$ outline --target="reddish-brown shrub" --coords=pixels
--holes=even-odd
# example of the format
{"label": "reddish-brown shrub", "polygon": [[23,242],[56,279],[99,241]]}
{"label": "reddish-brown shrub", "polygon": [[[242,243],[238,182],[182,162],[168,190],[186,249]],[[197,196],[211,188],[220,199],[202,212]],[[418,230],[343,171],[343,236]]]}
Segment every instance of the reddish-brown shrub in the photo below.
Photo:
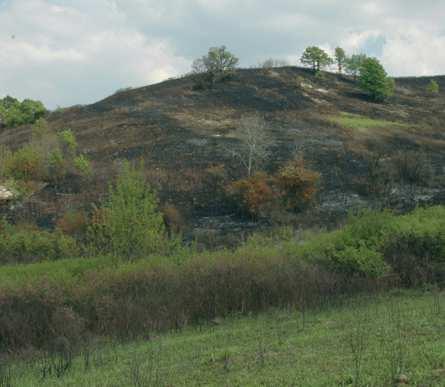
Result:
{"label": "reddish-brown shrub", "polygon": [[285,202],[286,207],[294,211],[298,211],[307,207],[314,199],[317,189],[317,185],[321,175],[317,172],[306,168],[305,163],[303,158],[298,158],[283,167],[275,178],[275,181],[280,190],[281,195]]}
{"label": "reddish-brown shrub", "polygon": [[233,182],[228,186],[227,191],[234,201],[240,212],[248,215],[254,218],[258,218],[262,216],[277,198],[277,194],[274,190],[272,184],[272,178],[264,173],[257,173],[251,177]]}

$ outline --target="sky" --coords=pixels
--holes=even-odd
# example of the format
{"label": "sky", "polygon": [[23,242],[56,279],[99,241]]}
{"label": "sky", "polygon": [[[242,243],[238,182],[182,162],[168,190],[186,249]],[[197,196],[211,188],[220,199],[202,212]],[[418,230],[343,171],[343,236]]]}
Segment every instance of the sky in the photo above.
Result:
{"label": "sky", "polygon": [[92,103],[106,97],[121,88],[142,86],[187,73],[193,60],[205,54],[209,47],[224,45],[239,58],[241,67],[250,67],[270,58],[285,60],[296,66],[305,47],[315,45],[331,52],[339,45],[349,54],[362,52],[379,58],[392,76],[445,74],[445,0],[227,0],[0,0],[0,96],[11,95],[21,99],[25,98],[40,99],[51,109],[61,106]]}

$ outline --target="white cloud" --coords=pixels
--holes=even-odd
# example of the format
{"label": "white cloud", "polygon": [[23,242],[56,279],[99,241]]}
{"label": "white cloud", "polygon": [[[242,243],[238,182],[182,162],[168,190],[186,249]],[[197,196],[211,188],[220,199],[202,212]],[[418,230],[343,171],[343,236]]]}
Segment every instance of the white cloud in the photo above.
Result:
{"label": "white cloud", "polygon": [[355,2],[348,0],[241,0],[74,0],[0,0],[0,95],[9,94],[20,97],[40,98],[51,107],[79,103],[89,103],[104,97],[120,87],[142,85],[155,82],[187,71],[192,60],[205,53],[209,46],[225,44],[240,57],[242,65],[247,66],[267,57],[288,58],[294,65],[307,45],[318,45],[331,51],[340,44],[351,53],[364,50],[370,54],[379,56],[392,75],[421,75],[433,73],[445,73],[445,29],[442,22],[445,17],[445,3],[441,0],[366,0]]}
{"label": "white cloud", "polygon": [[41,99],[51,107],[81,103],[90,103],[104,97],[123,86],[138,86],[159,81],[184,71],[188,66],[188,61],[176,55],[173,49],[166,39],[153,38],[134,29],[125,22],[126,18],[114,10],[111,4],[103,1],[101,12],[108,12],[105,17],[101,17],[101,13],[90,13],[88,9],[76,9],[69,5],[53,4],[46,0],[12,0],[11,6],[0,14],[0,95],[10,94],[22,98],[28,97]]}

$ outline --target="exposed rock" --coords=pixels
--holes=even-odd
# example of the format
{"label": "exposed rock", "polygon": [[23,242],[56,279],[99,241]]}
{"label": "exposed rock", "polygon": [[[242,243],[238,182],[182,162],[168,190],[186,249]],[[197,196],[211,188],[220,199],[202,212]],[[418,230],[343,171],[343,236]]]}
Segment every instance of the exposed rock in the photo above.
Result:
{"label": "exposed rock", "polygon": [[16,194],[11,190],[4,186],[0,185],[0,202],[4,202],[9,201],[15,198],[16,196]]}

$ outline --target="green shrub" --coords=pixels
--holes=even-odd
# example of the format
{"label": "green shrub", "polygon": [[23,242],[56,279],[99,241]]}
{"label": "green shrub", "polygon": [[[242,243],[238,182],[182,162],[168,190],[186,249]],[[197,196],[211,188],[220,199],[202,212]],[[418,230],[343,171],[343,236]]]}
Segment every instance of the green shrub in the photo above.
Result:
{"label": "green shrub", "polygon": [[439,85],[435,80],[431,80],[429,84],[427,85],[426,89],[428,93],[433,94],[438,94],[440,90],[440,86]]}
{"label": "green shrub", "polygon": [[17,180],[41,180],[46,176],[46,172],[44,159],[44,155],[39,152],[40,151],[31,145],[27,145],[15,152],[6,160],[5,167],[5,174],[7,177],[11,177]]}
{"label": "green shrub", "polygon": [[52,233],[35,229],[23,228],[3,224],[3,231],[0,231],[0,263],[27,263],[44,260],[53,260],[76,257],[80,255],[79,248],[74,239],[60,233]]}
{"label": "green shrub", "polygon": [[59,140],[59,142],[62,148],[63,153],[68,157],[69,157],[73,158],[75,155],[77,151],[78,146],[76,138],[73,132],[69,129],[64,129],[58,134]]}
{"label": "green shrub", "polygon": [[47,161],[48,167],[48,175],[50,179],[56,181],[65,177],[67,172],[67,163],[60,149],[56,149],[52,150],[48,155]]}
{"label": "green shrub", "polygon": [[125,163],[114,187],[110,187],[108,199],[99,212],[99,216],[94,219],[89,231],[89,237],[93,252],[107,253],[116,256],[129,259],[163,252],[167,246],[166,232],[163,217],[158,208],[158,202],[155,194],[147,184],[142,170],[131,166],[129,162]]}
{"label": "green shrub", "polygon": [[26,124],[32,124],[42,117],[46,114],[46,110],[43,104],[39,101],[35,101],[28,99],[26,99],[21,102],[14,98],[8,96],[0,100],[0,121],[8,127],[13,127]]}
{"label": "green shrub", "polygon": [[73,159],[73,164],[75,169],[77,173],[83,177],[87,178],[92,176],[93,173],[91,163],[87,156],[86,156],[82,154],[77,156]]}
{"label": "green shrub", "polygon": [[[407,215],[397,216],[389,212],[365,212],[350,218],[346,226],[334,232],[317,234],[305,240],[295,240],[293,231],[285,228],[275,235],[262,237],[257,235],[236,251],[225,251],[188,255],[186,259],[177,260],[160,256],[128,262],[107,257],[71,260],[14,267],[0,268],[0,352],[32,347],[43,348],[60,335],[76,341],[85,334],[131,338],[149,332],[180,327],[235,313],[250,313],[272,307],[294,306],[303,309],[308,306],[319,305],[332,297],[394,284],[393,279],[397,275],[405,286],[419,285],[432,281],[438,282],[445,278],[444,258],[445,254],[445,207],[434,207],[427,209],[418,209]],[[1,222],[2,235],[10,236],[10,226]],[[43,242],[38,249],[51,251]],[[124,222],[129,221],[125,214]]]}

